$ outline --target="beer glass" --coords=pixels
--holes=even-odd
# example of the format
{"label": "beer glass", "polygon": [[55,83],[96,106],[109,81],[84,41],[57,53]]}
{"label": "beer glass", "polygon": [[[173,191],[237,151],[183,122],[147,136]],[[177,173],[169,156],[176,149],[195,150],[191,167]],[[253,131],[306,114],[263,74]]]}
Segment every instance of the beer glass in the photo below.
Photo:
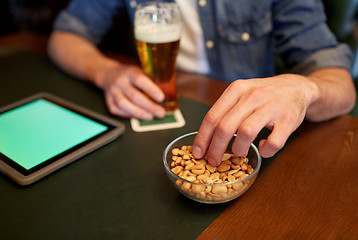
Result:
{"label": "beer glass", "polygon": [[179,8],[175,2],[157,2],[147,2],[138,4],[135,12],[134,31],[136,42],[137,50],[142,69],[149,78],[161,88],[165,95],[165,99],[163,105],[168,112],[178,108],[178,103],[176,85],[176,57],[178,52],[181,30],[181,20]]}

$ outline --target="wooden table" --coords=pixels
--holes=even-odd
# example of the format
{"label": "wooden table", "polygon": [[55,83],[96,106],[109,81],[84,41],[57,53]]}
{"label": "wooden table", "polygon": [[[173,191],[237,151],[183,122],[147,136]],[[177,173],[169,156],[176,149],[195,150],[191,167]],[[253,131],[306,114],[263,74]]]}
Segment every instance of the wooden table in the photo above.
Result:
{"label": "wooden table", "polygon": [[357,178],[358,166],[358,118],[347,115],[334,120],[318,124],[304,123],[299,130],[299,134],[284,150],[266,170],[262,173],[248,193],[239,198],[201,234],[199,239],[358,239],[358,182]]}
{"label": "wooden table", "polygon": [[[232,202],[229,206],[206,230],[202,232],[198,239],[352,239],[358,239],[358,118],[348,115],[321,123],[314,123],[304,122],[298,130],[296,136],[275,159],[259,176],[251,189],[242,196]],[[179,95],[209,104],[213,103],[228,84],[199,75],[184,73],[178,73],[178,80]],[[0,39],[0,46],[9,45],[20,46],[45,54],[46,37],[24,33],[26,34],[17,34]]]}

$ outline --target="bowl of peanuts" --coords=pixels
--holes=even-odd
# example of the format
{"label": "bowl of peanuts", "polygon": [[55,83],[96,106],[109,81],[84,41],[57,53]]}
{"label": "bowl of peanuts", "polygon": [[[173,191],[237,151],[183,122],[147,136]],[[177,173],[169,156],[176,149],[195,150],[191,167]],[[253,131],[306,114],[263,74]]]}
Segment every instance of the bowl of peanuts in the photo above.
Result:
{"label": "bowl of peanuts", "polygon": [[[178,191],[187,197],[198,202],[210,204],[216,204],[230,201],[240,196],[248,190],[256,179],[260,169],[262,159],[255,145],[252,144],[246,157],[237,156],[229,150],[225,152],[220,165],[215,167],[208,163],[205,156],[201,159],[195,159],[192,154],[192,145],[196,136],[197,132],[193,132],[181,136],[172,141],[166,148],[163,154],[163,160],[166,173]],[[235,134],[227,149],[231,149],[231,145],[236,136]]]}

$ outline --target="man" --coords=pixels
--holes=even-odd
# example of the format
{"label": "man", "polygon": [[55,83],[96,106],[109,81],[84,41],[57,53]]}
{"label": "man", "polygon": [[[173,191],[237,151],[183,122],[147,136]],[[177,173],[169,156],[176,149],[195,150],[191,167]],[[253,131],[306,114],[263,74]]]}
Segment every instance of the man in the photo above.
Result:
{"label": "man", "polygon": [[[232,83],[206,115],[193,145],[193,155],[200,159],[206,152],[210,165],[218,165],[231,137],[235,133],[239,134],[231,148],[236,155],[246,155],[250,145],[262,128],[270,128],[272,132],[267,139],[259,141],[259,152],[264,157],[270,157],[283,147],[290,134],[306,119],[312,121],[326,120],[349,112],[354,105],[356,96],[353,82],[349,73],[352,59],[352,54],[347,46],[338,43],[326,25],[322,3],[317,0],[229,0],[225,1],[205,0],[176,0],[183,11],[183,30],[177,64],[179,69],[201,73]],[[119,7],[126,6],[132,21],[137,1],[133,0],[73,0],[67,9],[59,15],[49,42],[49,54],[63,69],[82,79],[87,79],[104,90],[107,104],[111,113],[123,117],[134,117],[145,119],[164,116],[166,111],[157,103],[163,100],[163,93],[143,73],[138,67],[122,64],[101,54],[96,45],[111,25],[111,20]],[[275,76],[274,53],[278,53],[291,73]]]}

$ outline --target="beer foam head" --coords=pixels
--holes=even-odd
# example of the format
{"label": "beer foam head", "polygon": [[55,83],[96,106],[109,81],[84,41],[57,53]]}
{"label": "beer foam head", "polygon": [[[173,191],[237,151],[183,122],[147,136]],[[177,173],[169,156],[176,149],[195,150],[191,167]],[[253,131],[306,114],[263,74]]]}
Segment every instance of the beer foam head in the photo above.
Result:
{"label": "beer foam head", "polygon": [[147,25],[143,25],[135,26],[135,38],[140,41],[151,43],[161,43],[172,42],[176,41],[180,39],[180,34],[181,30],[180,25],[170,24],[151,24]]}

